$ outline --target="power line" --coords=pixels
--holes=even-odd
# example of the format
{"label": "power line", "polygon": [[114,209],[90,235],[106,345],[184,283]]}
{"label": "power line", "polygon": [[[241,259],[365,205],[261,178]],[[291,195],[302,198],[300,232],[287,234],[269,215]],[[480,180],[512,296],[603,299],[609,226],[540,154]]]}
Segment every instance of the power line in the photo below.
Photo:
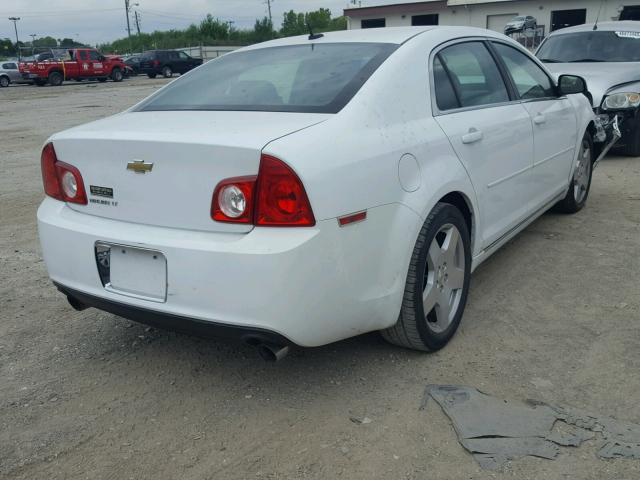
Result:
{"label": "power line", "polygon": [[[94,13],[99,13],[120,11],[120,8],[116,9],[111,8],[109,9],[98,9],[86,10],[64,11],[38,12],[40,13],[34,12],[20,13],[21,17],[39,18],[40,17],[66,16],[73,15],[86,15]],[[4,13],[0,13],[0,15],[8,13],[6,12]],[[14,14],[17,12],[10,12]]]}

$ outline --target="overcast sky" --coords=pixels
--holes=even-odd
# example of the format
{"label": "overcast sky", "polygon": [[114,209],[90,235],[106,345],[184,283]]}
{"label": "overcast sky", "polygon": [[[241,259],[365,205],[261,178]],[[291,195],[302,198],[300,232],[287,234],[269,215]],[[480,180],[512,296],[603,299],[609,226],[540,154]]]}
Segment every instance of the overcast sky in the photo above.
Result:
{"label": "overcast sky", "polygon": [[[30,40],[29,34],[41,36],[49,35],[56,38],[74,38],[93,44],[112,40],[126,35],[126,19],[124,11],[124,0],[0,0],[0,38],[8,37],[14,39],[13,23],[8,20],[9,16],[22,17],[18,24],[18,31],[21,41]],[[267,12],[266,0],[131,0],[131,4],[140,3],[136,8],[141,16],[141,31],[150,32],[157,29],[183,28],[194,22],[198,22],[207,12],[226,21],[234,21],[237,28],[252,27],[256,18],[265,16]],[[277,28],[281,24],[283,12],[293,9],[297,11],[311,11],[321,7],[329,8],[334,16],[340,15],[350,0],[272,0],[272,9],[274,24]],[[363,0],[362,5],[393,3],[376,0]]]}

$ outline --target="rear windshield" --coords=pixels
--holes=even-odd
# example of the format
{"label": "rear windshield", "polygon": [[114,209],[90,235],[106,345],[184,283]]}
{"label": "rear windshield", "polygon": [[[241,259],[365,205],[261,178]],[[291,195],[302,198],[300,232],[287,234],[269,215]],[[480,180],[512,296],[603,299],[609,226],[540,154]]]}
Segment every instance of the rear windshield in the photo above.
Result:
{"label": "rear windshield", "polygon": [[616,31],[589,31],[585,32],[570,33],[551,36],[543,43],[536,54],[541,61],[549,63],[592,62],[640,62],[640,32]]}
{"label": "rear windshield", "polygon": [[336,43],[300,45],[267,48],[231,53],[209,62],[186,76],[178,79],[143,103],[137,110],[142,111],[171,110],[210,110],[265,111],[320,113],[335,113],[344,107],[378,67],[398,46],[390,44],[370,43]]}

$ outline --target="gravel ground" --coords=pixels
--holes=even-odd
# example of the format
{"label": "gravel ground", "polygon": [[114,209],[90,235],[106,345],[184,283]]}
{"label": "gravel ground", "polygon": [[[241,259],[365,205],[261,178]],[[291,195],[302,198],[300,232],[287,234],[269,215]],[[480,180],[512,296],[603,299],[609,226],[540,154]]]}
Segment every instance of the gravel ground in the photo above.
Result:
{"label": "gravel ground", "polygon": [[[531,458],[514,461],[501,472],[484,472],[457,442],[452,426],[434,402],[418,410],[426,383],[469,385],[503,399],[522,400],[529,398],[582,408],[640,424],[640,158],[608,157],[595,172],[589,205],[575,216],[545,214],[474,273],[469,302],[461,328],[451,344],[440,353],[425,355],[388,346],[374,333],[320,348],[296,351],[279,364],[265,364],[250,347],[200,339],[151,329],[96,310],[74,312],[48,280],[37,239],[35,214],[42,195],[39,156],[43,141],[53,132],[121,111],[166,82],[139,77],[120,84],[74,83],[59,88],[19,86],[0,91],[0,477],[22,479],[114,478],[250,479],[635,479],[640,478],[640,460],[598,460],[594,441],[575,449],[564,449],[555,461]],[[349,419],[367,416],[372,422],[358,425]]]}

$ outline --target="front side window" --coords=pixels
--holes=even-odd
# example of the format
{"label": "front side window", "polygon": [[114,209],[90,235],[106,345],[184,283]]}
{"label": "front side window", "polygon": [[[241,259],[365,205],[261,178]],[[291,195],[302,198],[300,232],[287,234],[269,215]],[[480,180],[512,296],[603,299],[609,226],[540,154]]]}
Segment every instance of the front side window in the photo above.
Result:
{"label": "front side window", "polygon": [[17,69],[17,65],[14,63],[6,63],[2,65],[2,68],[8,70],[15,70]]}
{"label": "front side window", "polygon": [[179,58],[182,60],[188,60],[190,57],[184,52],[180,51],[179,53],[178,51]]}
{"label": "front side window", "polygon": [[516,89],[521,99],[530,99],[556,97],[554,86],[549,78],[538,65],[524,54],[512,47],[499,43],[493,43],[496,50],[503,60],[515,84]]}
{"label": "front side window", "polygon": [[100,55],[97,51],[89,51],[89,59],[92,61],[99,61],[101,56]]}
{"label": "front side window", "polygon": [[371,75],[397,47],[397,45],[380,43],[335,43],[331,44],[314,44],[264,48],[231,53],[211,61],[187,76],[179,78],[138,107],[138,111],[169,110],[203,110],[270,111],[317,113],[336,113],[346,105]]}
{"label": "front side window", "polygon": [[448,74],[454,90],[459,100],[461,107],[472,107],[506,102],[510,100],[507,88],[496,64],[485,45],[479,42],[466,42],[453,45],[445,48],[439,52],[438,56]]}

